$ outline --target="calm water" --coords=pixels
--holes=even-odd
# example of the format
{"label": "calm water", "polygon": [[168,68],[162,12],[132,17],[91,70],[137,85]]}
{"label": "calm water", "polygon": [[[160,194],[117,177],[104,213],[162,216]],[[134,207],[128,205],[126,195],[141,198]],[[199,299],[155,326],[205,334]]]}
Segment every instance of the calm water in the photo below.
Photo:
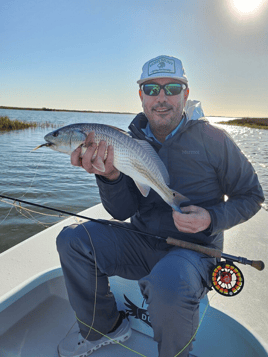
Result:
{"label": "calm water", "polygon": [[[53,129],[37,127],[39,128],[0,133],[0,160],[1,164],[0,189],[1,194],[14,197],[57,208],[78,212],[100,202],[98,191],[94,175],[89,175],[81,169],[71,166],[69,156],[55,152],[47,148],[43,148],[34,152],[29,152],[35,147],[44,142],[43,136]],[[42,210],[27,206],[31,210],[37,210],[44,215],[19,209],[11,206],[6,203],[0,202],[0,252],[3,251],[62,219],[54,213],[46,210]],[[134,115],[56,112],[6,110],[0,109],[0,115],[7,115],[11,119],[52,123],[59,126],[81,122],[95,122],[113,125],[126,130]],[[215,124],[226,129],[231,135],[251,162],[257,172],[265,193],[266,199],[264,208],[268,210],[268,150],[267,146],[268,138],[268,130],[263,130],[226,126]],[[220,119],[210,118],[211,122],[216,123]]]}

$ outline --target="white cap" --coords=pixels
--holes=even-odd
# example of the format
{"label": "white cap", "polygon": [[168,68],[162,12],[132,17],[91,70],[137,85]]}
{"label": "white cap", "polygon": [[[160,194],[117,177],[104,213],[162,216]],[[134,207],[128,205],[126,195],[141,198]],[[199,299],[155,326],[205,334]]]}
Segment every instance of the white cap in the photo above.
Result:
{"label": "white cap", "polygon": [[188,86],[188,82],[181,60],[177,59],[178,58],[163,55],[155,58],[145,63],[142,69],[141,79],[136,82],[141,85],[143,83],[152,79],[163,78],[171,78],[176,79],[184,83]]}

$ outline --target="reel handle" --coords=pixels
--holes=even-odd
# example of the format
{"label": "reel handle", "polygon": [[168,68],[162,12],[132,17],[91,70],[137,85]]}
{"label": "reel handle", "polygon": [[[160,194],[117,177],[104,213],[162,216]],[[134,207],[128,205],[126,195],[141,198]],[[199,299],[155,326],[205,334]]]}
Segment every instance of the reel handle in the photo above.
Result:
{"label": "reel handle", "polygon": [[255,268],[260,271],[264,270],[265,266],[265,265],[263,261],[252,261],[251,264],[251,266]]}

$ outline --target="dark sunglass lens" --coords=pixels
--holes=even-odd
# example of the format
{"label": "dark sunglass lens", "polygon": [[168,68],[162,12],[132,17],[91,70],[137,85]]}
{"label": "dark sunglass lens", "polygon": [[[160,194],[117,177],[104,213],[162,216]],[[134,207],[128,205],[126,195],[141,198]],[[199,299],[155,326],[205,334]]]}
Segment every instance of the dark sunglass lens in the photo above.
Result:
{"label": "dark sunglass lens", "polygon": [[166,94],[167,95],[171,95],[169,96],[176,95],[177,95],[181,93],[182,89],[182,85],[178,83],[173,83],[175,84],[168,84],[165,86]]}
{"label": "dark sunglass lens", "polygon": [[157,96],[159,94],[160,90],[160,89],[159,85],[155,84],[144,84],[143,86],[143,90],[146,95],[153,96]]}

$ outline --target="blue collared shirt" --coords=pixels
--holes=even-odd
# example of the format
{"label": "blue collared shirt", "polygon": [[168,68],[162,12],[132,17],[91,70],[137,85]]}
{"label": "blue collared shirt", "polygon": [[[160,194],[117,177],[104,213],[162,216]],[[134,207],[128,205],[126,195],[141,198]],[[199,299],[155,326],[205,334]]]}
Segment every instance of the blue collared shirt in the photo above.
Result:
{"label": "blue collared shirt", "polygon": [[[142,130],[145,134],[147,137],[154,138],[156,141],[157,142],[162,145],[162,143],[156,139],[150,128],[149,122],[148,122],[146,127],[143,129]],[[181,126],[184,120],[185,120],[185,116],[184,115],[181,121],[178,125],[165,139],[166,140],[167,140],[172,137],[174,136],[174,135],[178,130]]]}

